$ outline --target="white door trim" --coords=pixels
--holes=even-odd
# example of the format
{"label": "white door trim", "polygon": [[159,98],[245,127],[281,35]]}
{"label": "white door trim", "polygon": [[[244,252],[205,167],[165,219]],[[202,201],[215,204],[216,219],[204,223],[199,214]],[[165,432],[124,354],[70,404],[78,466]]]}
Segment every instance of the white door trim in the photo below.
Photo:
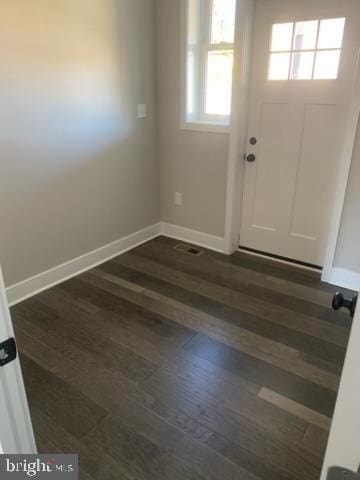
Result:
{"label": "white door trim", "polygon": [[227,186],[225,220],[224,253],[231,254],[235,252],[239,246],[243,179],[245,166],[243,157],[246,151],[248,130],[249,102],[249,93],[251,69],[252,48],[255,11],[255,0],[237,0],[236,32],[234,56],[234,71],[232,103],[232,112],[230,129]]}
{"label": "white door trim", "polygon": [[[22,375],[19,359],[18,358],[7,365],[0,368],[0,448],[7,454],[32,454],[37,453],[31,420]],[[5,341],[7,338],[14,337],[14,333],[8,308],[2,274],[0,266],[0,342]]]}

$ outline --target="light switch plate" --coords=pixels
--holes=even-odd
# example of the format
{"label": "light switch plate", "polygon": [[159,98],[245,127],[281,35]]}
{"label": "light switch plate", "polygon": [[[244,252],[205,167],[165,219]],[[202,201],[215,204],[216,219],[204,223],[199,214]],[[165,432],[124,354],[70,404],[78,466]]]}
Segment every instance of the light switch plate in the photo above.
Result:
{"label": "light switch plate", "polygon": [[137,107],[137,116],[139,119],[148,117],[147,116],[147,111],[146,104],[138,104]]}

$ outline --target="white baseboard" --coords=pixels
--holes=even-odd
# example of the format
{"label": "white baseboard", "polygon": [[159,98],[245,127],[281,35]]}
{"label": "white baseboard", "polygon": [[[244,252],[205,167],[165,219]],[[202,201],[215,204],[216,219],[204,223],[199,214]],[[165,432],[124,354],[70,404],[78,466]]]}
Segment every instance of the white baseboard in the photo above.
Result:
{"label": "white baseboard", "polygon": [[6,292],[9,306],[12,306],[56,285],[65,281],[130,250],[152,239],[162,235],[190,243],[220,252],[224,252],[225,244],[224,239],[204,233],[178,226],[160,222],[121,239],[78,257],[16,284],[6,288]]}
{"label": "white baseboard", "polygon": [[328,278],[328,283],[340,287],[358,291],[360,290],[360,274],[352,271],[340,268],[333,268],[329,280]]}
{"label": "white baseboard", "polygon": [[194,230],[179,226],[162,222],[162,234],[165,236],[193,244],[219,252],[224,254],[225,248],[225,238],[215,236]]}
{"label": "white baseboard", "polygon": [[11,306],[16,304],[66,280],[78,275],[92,268],[134,248],[154,238],[158,237],[161,233],[162,227],[161,222],[148,227],[135,233],[76,258],[9,287],[6,289],[8,304]]}

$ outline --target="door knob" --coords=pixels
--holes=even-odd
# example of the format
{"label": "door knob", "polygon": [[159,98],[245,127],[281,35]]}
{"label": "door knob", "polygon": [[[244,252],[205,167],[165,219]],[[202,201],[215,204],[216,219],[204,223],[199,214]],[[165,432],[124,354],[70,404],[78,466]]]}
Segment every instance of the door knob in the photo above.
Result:
{"label": "door knob", "polygon": [[354,317],[357,301],[358,297],[358,293],[355,293],[352,299],[346,299],[343,295],[342,293],[338,292],[334,295],[332,305],[333,309],[337,311],[341,309],[342,308],[347,308],[350,312],[351,316]]}
{"label": "door knob", "polygon": [[254,162],[255,162],[256,158],[257,157],[253,154],[249,154],[248,156],[247,154],[246,160],[251,163]]}

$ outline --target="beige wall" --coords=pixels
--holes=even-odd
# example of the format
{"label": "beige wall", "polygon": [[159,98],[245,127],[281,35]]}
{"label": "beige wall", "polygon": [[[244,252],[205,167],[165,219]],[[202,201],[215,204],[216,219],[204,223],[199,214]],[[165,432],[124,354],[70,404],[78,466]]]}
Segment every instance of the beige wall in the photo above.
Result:
{"label": "beige wall", "polygon": [[[181,36],[180,22],[181,14],[181,0],[157,0],[157,14],[156,18],[158,71],[158,136],[161,167],[161,209],[163,221],[218,236],[224,236],[227,169],[229,136],[225,134],[194,132],[180,130],[180,70]],[[183,193],[183,206],[174,206],[174,192]]]}
{"label": "beige wall", "polygon": [[[227,163],[229,137],[225,134],[203,133],[180,130],[180,0],[25,0],[17,1],[3,0],[0,18],[2,57],[0,68],[0,259],[8,286],[125,236],[160,220],[158,156],[161,163],[161,220],[218,236],[224,236]],[[360,241],[360,132],[353,163],[336,258],[336,266],[360,272],[360,256],[358,252]],[[143,121],[136,118],[136,103],[147,103],[149,117]],[[174,192],[183,193],[183,206],[174,206]],[[155,71],[157,67],[158,123],[155,108]],[[154,25],[157,31],[157,45],[155,39]]]}
{"label": "beige wall", "polygon": [[[1,47],[0,78],[0,258],[7,286],[41,272],[159,221],[159,171],[156,150],[155,88],[154,79],[154,2],[149,0],[2,0],[1,5],[0,25]],[[149,115],[144,121],[136,118],[136,103],[147,103]]]}
{"label": "beige wall", "polygon": [[352,163],[346,197],[336,255],[335,262],[335,267],[341,268],[355,272],[360,273],[360,126],[359,124],[357,135]]}

